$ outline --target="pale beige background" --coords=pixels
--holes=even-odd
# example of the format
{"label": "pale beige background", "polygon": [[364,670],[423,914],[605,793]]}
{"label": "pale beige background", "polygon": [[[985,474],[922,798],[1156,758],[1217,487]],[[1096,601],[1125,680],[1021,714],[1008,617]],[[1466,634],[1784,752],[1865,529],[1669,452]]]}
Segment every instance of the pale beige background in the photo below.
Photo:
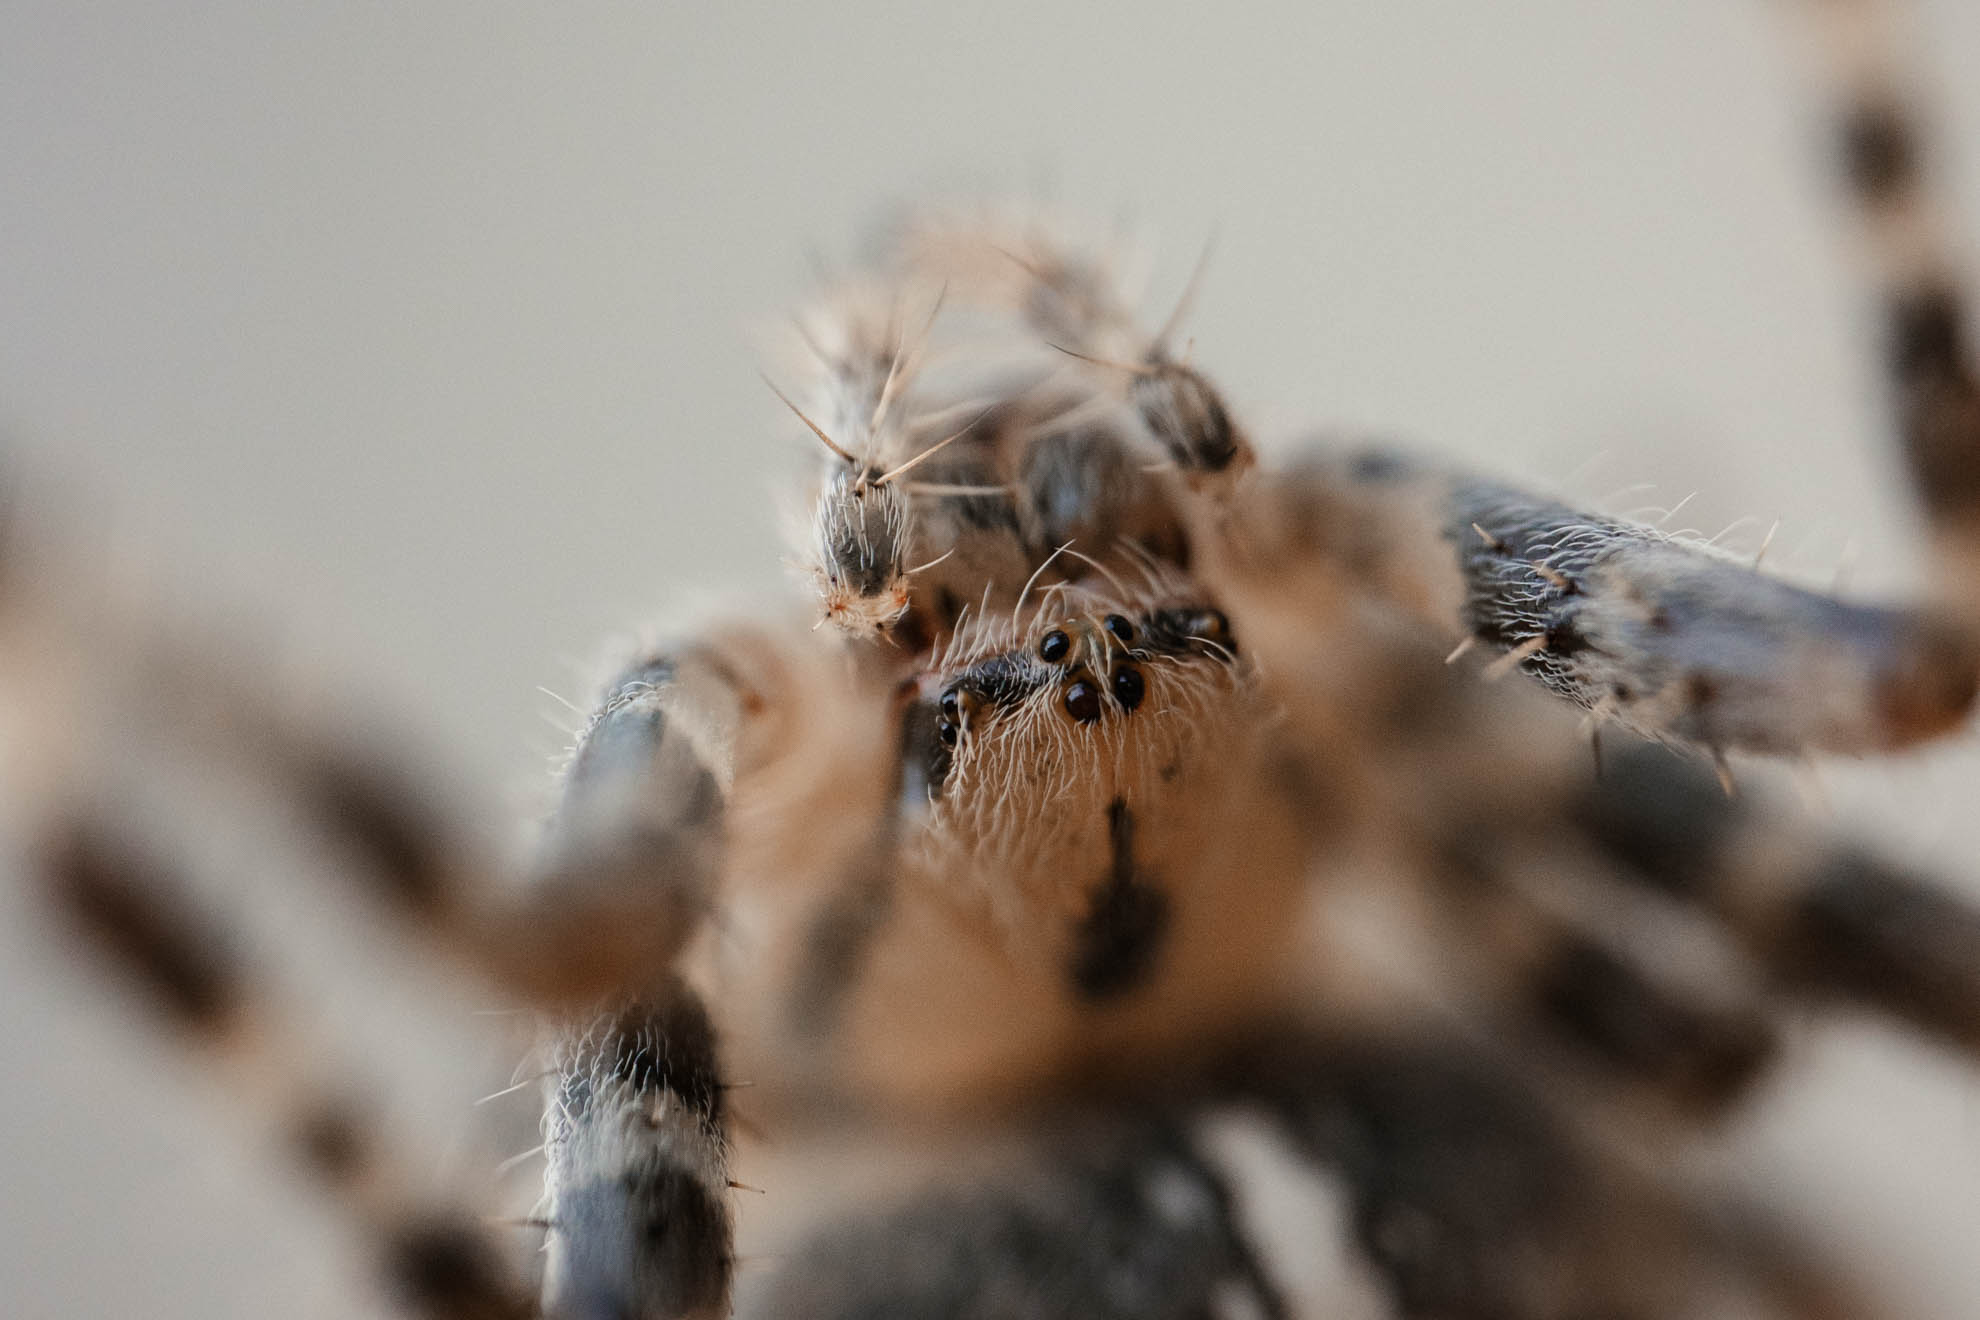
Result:
{"label": "pale beige background", "polygon": [[[1262,431],[1317,421],[1364,423],[1625,509],[1695,498],[1679,521],[1712,533],[1745,516],[1748,545],[1778,515],[1777,561],[1820,579],[1855,545],[1858,586],[1903,584],[1916,549],[1884,450],[1861,326],[1790,47],[1785,3],[1346,0],[1252,5],[579,4],[7,3],[0,7],[0,435],[95,497],[89,511],[194,596],[259,604],[272,642],[314,656],[412,721],[497,817],[557,738],[538,718],[598,636],[673,602],[724,590],[767,600],[786,592],[769,491],[801,453],[757,379],[750,337],[806,279],[806,250],[840,251],[880,203],[927,193],[1048,191],[1096,214],[1132,213],[1167,239],[1156,287],[1172,291],[1213,226],[1222,238],[1192,325],[1199,355]],[[314,1204],[238,1148],[229,1111],[59,969],[10,900],[0,992],[0,1049],[10,1080],[0,1134],[0,1309],[14,1315],[348,1315],[376,1304],[345,1296],[358,1271]],[[1813,1031],[1752,1125],[1759,1182],[1855,1244],[1916,1317],[1980,1315],[1980,1091],[1973,1074],[1918,1047],[1861,1031]],[[1829,776],[1842,813],[1969,878],[1980,876],[1973,759],[1961,752]],[[1968,218],[1980,214],[1980,6],[1941,0],[1925,7],[1916,42],[1954,129],[1950,168]]]}

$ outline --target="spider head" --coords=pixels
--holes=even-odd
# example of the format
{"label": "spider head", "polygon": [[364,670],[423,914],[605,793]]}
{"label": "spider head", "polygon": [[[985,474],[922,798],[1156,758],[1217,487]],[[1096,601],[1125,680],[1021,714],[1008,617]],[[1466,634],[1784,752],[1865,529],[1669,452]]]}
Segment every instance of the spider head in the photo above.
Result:
{"label": "spider head", "polygon": [[1179,598],[1180,584],[1158,583],[1146,590],[1101,592],[1084,586],[1055,586],[1028,619],[972,639],[973,646],[944,660],[921,682],[923,718],[911,722],[920,781],[948,829],[979,846],[1001,848],[1009,840],[1065,837],[1048,819],[1018,829],[1006,818],[1020,799],[1081,834],[1102,828],[1107,803],[1188,791],[1193,769],[1216,762],[1218,746],[1246,722],[1236,707],[1252,698],[1223,614],[1210,605]]}
{"label": "spider head", "polygon": [[1259,788],[1270,726],[1266,703],[1234,646],[1226,618],[1183,576],[1156,571],[1132,585],[1055,584],[1031,613],[977,634],[922,676],[904,722],[905,805],[915,812],[910,865],[968,905],[987,900],[992,922],[1010,935],[1012,956],[1081,1003],[1107,1003],[1174,975],[1225,937],[1199,942],[1199,933],[1225,920],[1212,889],[1286,843],[1261,815]]}

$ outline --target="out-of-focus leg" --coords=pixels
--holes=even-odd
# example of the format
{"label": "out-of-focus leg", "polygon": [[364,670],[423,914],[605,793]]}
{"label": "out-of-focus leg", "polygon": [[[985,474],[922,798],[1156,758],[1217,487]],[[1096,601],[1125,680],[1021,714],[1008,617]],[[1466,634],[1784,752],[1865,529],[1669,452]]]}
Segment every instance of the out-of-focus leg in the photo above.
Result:
{"label": "out-of-focus leg", "polygon": [[1345,590],[1385,600],[1428,626],[1444,646],[1485,653],[1488,678],[1515,667],[1603,721],[1717,753],[1883,752],[1947,732],[1963,722],[1980,682],[1980,651],[1965,632],[1926,612],[1851,604],[1793,587],[1719,553],[1671,539],[1652,528],[1586,512],[1500,484],[1379,450],[1333,454],[1316,450],[1285,472],[1260,476],[1229,516],[1207,525],[1212,557],[1227,556],[1226,540],[1268,569],[1275,558],[1331,571]]}

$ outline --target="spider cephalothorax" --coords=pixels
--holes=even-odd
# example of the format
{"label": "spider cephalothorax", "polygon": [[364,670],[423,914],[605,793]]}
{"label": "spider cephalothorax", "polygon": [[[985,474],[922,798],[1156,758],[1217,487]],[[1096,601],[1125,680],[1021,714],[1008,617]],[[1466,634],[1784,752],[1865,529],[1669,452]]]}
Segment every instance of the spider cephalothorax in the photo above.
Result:
{"label": "spider cephalothorax", "polygon": [[[935,690],[935,718],[924,781],[929,799],[926,844],[930,864],[962,876],[1025,877],[1022,886],[997,885],[996,900],[1022,939],[1050,938],[1057,923],[1078,950],[1068,957],[1085,969],[1066,973],[1097,998],[1119,992],[1156,970],[1167,933],[1170,885],[1187,882],[1196,862],[1169,838],[1213,840],[1225,765],[1244,756],[1258,722],[1259,697],[1229,643],[1180,630],[1199,624],[1215,629],[1216,611],[1188,600],[1186,581],[1153,579],[1138,591],[1119,592],[1108,586],[1055,586],[1030,610],[1022,627],[1002,622],[963,632],[928,681]],[[1163,857],[1174,861],[1160,884],[1150,878]]]}

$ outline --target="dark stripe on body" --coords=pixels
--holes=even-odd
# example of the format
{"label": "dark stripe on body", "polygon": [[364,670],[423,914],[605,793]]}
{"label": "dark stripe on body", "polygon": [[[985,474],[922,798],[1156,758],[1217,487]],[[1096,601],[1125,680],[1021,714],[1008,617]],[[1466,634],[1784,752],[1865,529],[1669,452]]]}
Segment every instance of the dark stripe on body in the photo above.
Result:
{"label": "dark stripe on body", "polygon": [[905,800],[902,793],[916,771],[910,768],[911,751],[906,740],[915,721],[905,713],[895,742],[899,753],[892,764],[892,782],[882,800],[882,814],[873,824],[872,834],[810,918],[789,993],[787,1014],[800,1033],[816,1036],[830,1031],[847,995],[857,981],[872,944],[893,914],[895,868]]}
{"label": "dark stripe on body", "polygon": [[965,689],[980,697],[988,706],[1000,710],[1013,708],[1023,704],[1035,693],[1055,681],[1054,671],[1039,663],[1027,650],[1015,650],[983,659],[957,675],[949,686]]}
{"label": "dark stripe on body", "polygon": [[821,904],[810,920],[804,940],[800,966],[793,978],[790,1000],[791,1019],[801,1033],[814,1036],[828,1033],[859,975],[873,941],[892,915],[891,850],[885,863],[872,858],[842,880],[836,892]]}
{"label": "dark stripe on body", "polygon": [[1133,851],[1134,818],[1123,799],[1115,799],[1108,807],[1108,827],[1112,858],[1108,877],[1092,891],[1088,913],[1075,925],[1069,975],[1077,994],[1090,1002],[1112,998],[1138,987],[1150,977],[1168,932],[1172,908],[1168,895],[1145,880],[1135,866]]}

